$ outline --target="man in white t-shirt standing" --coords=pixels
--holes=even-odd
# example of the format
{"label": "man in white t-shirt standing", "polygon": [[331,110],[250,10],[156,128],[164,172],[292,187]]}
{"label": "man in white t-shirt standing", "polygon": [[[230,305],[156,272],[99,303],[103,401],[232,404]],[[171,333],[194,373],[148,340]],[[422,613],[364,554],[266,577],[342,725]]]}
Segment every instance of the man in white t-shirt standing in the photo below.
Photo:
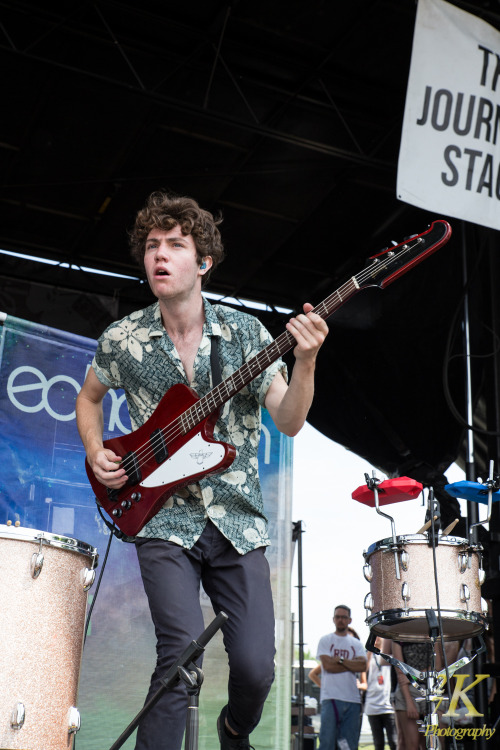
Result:
{"label": "man in white t-shirt standing", "polygon": [[321,704],[321,722],[319,750],[336,750],[338,741],[343,750],[356,750],[358,746],[361,704],[360,694],[357,685],[356,674],[366,670],[366,653],[360,641],[348,633],[348,627],[351,622],[351,611],[346,605],[339,605],[335,608],[333,620],[336,631],[321,638],[318,646],[317,655],[322,667],[320,700]]}

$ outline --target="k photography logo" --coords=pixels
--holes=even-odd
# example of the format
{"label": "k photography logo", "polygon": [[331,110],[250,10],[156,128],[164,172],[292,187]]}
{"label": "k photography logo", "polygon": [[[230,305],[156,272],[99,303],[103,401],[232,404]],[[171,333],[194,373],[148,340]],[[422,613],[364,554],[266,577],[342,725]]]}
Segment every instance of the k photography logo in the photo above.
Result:
{"label": "k photography logo", "polygon": [[[456,683],[448,711],[443,714],[443,718],[456,719],[464,714],[457,711],[459,700],[466,708],[468,712],[464,715],[469,719],[471,719],[484,716],[476,710],[476,709],[467,693],[481,682],[489,677],[489,675],[477,674],[475,680],[466,687],[464,687],[464,683],[470,676],[466,674],[455,674]],[[431,735],[441,737],[455,737],[458,741],[467,738],[474,740],[484,737],[487,740],[491,739],[496,730],[483,725],[483,727],[472,727],[468,726],[460,727],[449,727],[427,726],[425,732],[425,736]],[[437,705],[436,710],[438,710],[443,699],[441,699]]]}

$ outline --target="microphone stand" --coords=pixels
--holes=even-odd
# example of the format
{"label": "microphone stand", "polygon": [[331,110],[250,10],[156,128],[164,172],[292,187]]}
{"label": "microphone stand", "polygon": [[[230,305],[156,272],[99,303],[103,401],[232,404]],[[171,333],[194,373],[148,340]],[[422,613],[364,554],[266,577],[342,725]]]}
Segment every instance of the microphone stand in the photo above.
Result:
{"label": "microphone stand", "polygon": [[203,678],[203,672],[193,662],[201,656],[207,644],[227,620],[227,616],[224,612],[220,612],[200,636],[197,640],[193,640],[183,653],[170,668],[165,676],[160,679],[161,686],[110,748],[110,750],[118,750],[130,736],[137,727],[142,719],[154,706],[166,691],[171,689],[182,680],[187,686],[189,698],[185,744],[185,750],[198,750],[198,698]]}

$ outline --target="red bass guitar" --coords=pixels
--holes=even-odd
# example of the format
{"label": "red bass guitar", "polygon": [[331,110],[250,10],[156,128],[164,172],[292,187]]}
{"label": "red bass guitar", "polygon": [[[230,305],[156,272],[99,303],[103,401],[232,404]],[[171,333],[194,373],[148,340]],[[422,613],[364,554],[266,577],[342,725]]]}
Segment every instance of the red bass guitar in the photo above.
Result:
{"label": "red bass guitar", "polygon": [[[97,501],[111,518],[122,533],[128,536],[135,536],[177,490],[206,476],[227,470],[237,454],[232,445],[214,440],[213,431],[221,406],[276,360],[295,346],[295,338],[286,330],[279,337],[203,397],[199,398],[194,390],[182,384],[175,385],[168,390],[149,419],[138,429],[127,435],[106,440],[103,445],[123,457],[122,464],[128,477],[128,483],[119,490],[109,490],[96,479],[86,460],[86,471]],[[354,294],[364,288],[374,286],[384,288],[446,243],[451,235],[451,226],[445,220],[435,220],[425,232],[371,257],[371,264],[350,279],[313,310],[325,320]]]}

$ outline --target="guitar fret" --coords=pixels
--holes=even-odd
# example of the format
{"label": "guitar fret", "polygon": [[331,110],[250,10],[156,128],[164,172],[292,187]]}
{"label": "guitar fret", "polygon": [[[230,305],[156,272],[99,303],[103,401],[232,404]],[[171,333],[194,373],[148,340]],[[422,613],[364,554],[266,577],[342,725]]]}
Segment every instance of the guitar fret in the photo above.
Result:
{"label": "guitar fret", "polygon": [[188,411],[187,411],[182,414],[180,418],[181,426],[181,430],[183,434],[185,434],[189,431],[188,428]]}

